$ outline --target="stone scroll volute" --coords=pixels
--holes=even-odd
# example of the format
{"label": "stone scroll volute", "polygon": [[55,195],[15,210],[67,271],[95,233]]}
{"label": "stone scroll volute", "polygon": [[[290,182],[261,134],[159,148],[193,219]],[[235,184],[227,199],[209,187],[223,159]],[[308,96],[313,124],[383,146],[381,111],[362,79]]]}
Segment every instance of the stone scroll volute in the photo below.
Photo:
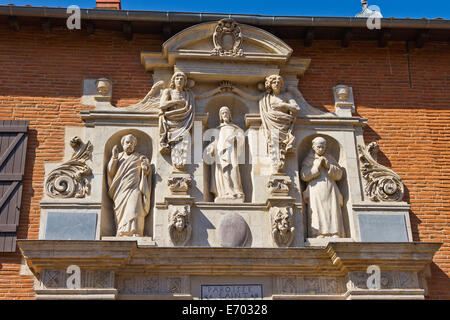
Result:
{"label": "stone scroll volute", "polygon": [[70,144],[74,151],[69,161],[65,162],[50,172],[45,183],[45,188],[47,195],[53,198],[84,198],[90,194],[91,188],[89,177],[92,173],[91,168],[86,163],[92,156],[93,146],[89,140],[86,144],[83,142],[80,137],[76,136],[70,140]]}
{"label": "stone scroll volute", "polygon": [[400,177],[393,171],[388,168],[383,166],[377,162],[377,154],[379,150],[378,142],[373,142],[365,147],[358,144],[358,149],[360,164],[360,170],[365,182],[365,194],[373,201],[401,201],[404,194],[404,186]]}

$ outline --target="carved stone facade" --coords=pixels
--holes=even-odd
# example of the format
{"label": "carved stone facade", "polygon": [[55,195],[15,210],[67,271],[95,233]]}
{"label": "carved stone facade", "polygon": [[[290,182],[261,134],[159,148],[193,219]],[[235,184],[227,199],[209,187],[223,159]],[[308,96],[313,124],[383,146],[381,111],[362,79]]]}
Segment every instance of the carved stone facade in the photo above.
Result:
{"label": "carved stone facade", "polygon": [[[346,300],[366,294],[367,267],[371,264],[382,263],[381,290],[389,290],[397,298],[406,293],[415,298],[424,298],[420,275],[437,246],[423,244],[418,250],[412,243],[408,204],[400,201],[404,191],[400,176],[377,163],[371,150],[364,148],[363,127],[368,120],[356,115],[352,88],[344,84],[334,86],[335,112],[323,112],[309,105],[298,88],[299,79],[309,66],[310,59],[291,56],[292,50],[286,43],[266,31],[228,19],[216,22],[203,23],[181,31],[164,43],[161,52],[141,52],[141,61],[146,71],[152,71],[153,86],[140,102],[121,108],[111,105],[112,84],[123,80],[101,78],[84,80],[84,97],[91,95],[93,99],[82,99],[83,103],[94,108],[80,112],[86,127],[66,127],[66,137],[77,131],[89,143],[84,144],[78,136],[71,141],[75,151],[71,159],[61,165],[47,164],[46,196],[41,201],[42,214],[40,240],[35,243],[22,241],[20,245],[28,264],[39,279],[40,298],[62,294],[67,276],[64,269],[67,263],[79,264],[82,270],[82,288],[89,290],[82,294],[111,298],[200,298],[202,285],[246,288],[272,299],[300,299],[314,295]],[[59,243],[46,240],[47,231],[57,227],[46,217],[54,213],[95,214],[94,236],[86,242],[71,241]],[[390,238],[383,234],[386,224],[393,228],[388,236],[401,234],[402,238]],[[392,251],[412,265],[392,260]],[[49,259],[48,265],[40,260],[41,254]],[[354,261],[351,254],[361,257]]]}

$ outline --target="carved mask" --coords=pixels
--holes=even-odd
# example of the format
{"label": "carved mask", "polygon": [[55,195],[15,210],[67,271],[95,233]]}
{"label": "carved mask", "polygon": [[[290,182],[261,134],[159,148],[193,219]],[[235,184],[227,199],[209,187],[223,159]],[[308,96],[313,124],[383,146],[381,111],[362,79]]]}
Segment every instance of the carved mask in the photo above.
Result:
{"label": "carved mask", "polygon": [[175,226],[176,230],[179,232],[183,231],[185,227],[185,218],[182,216],[178,216],[176,217]]}

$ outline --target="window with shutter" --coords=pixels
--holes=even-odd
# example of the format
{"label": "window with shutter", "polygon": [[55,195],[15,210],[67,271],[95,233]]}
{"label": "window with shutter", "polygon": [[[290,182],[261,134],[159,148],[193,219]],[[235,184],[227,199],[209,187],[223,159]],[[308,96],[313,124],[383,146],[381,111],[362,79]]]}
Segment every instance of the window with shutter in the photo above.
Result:
{"label": "window with shutter", "polygon": [[22,194],[24,170],[25,166],[28,134],[27,135],[28,125],[28,121],[18,120],[0,120],[0,252],[14,252],[16,249],[17,227],[19,222],[19,218]]}

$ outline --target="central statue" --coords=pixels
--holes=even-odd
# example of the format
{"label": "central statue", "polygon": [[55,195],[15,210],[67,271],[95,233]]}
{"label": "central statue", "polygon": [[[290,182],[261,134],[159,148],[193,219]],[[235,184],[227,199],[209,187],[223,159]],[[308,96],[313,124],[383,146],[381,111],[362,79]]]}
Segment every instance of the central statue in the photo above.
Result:
{"label": "central statue", "polygon": [[218,128],[219,132],[217,139],[207,146],[206,153],[215,160],[212,166],[211,192],[215,195],[215,202],[226,202],[230,201],[237,202],[244,202],[244,195],[240,176],[238,159],[244,145],[245,138],[242,129],[231,122],[231,114],[230,109],[226,106],[220,107],[219,115],[221,123]]}

